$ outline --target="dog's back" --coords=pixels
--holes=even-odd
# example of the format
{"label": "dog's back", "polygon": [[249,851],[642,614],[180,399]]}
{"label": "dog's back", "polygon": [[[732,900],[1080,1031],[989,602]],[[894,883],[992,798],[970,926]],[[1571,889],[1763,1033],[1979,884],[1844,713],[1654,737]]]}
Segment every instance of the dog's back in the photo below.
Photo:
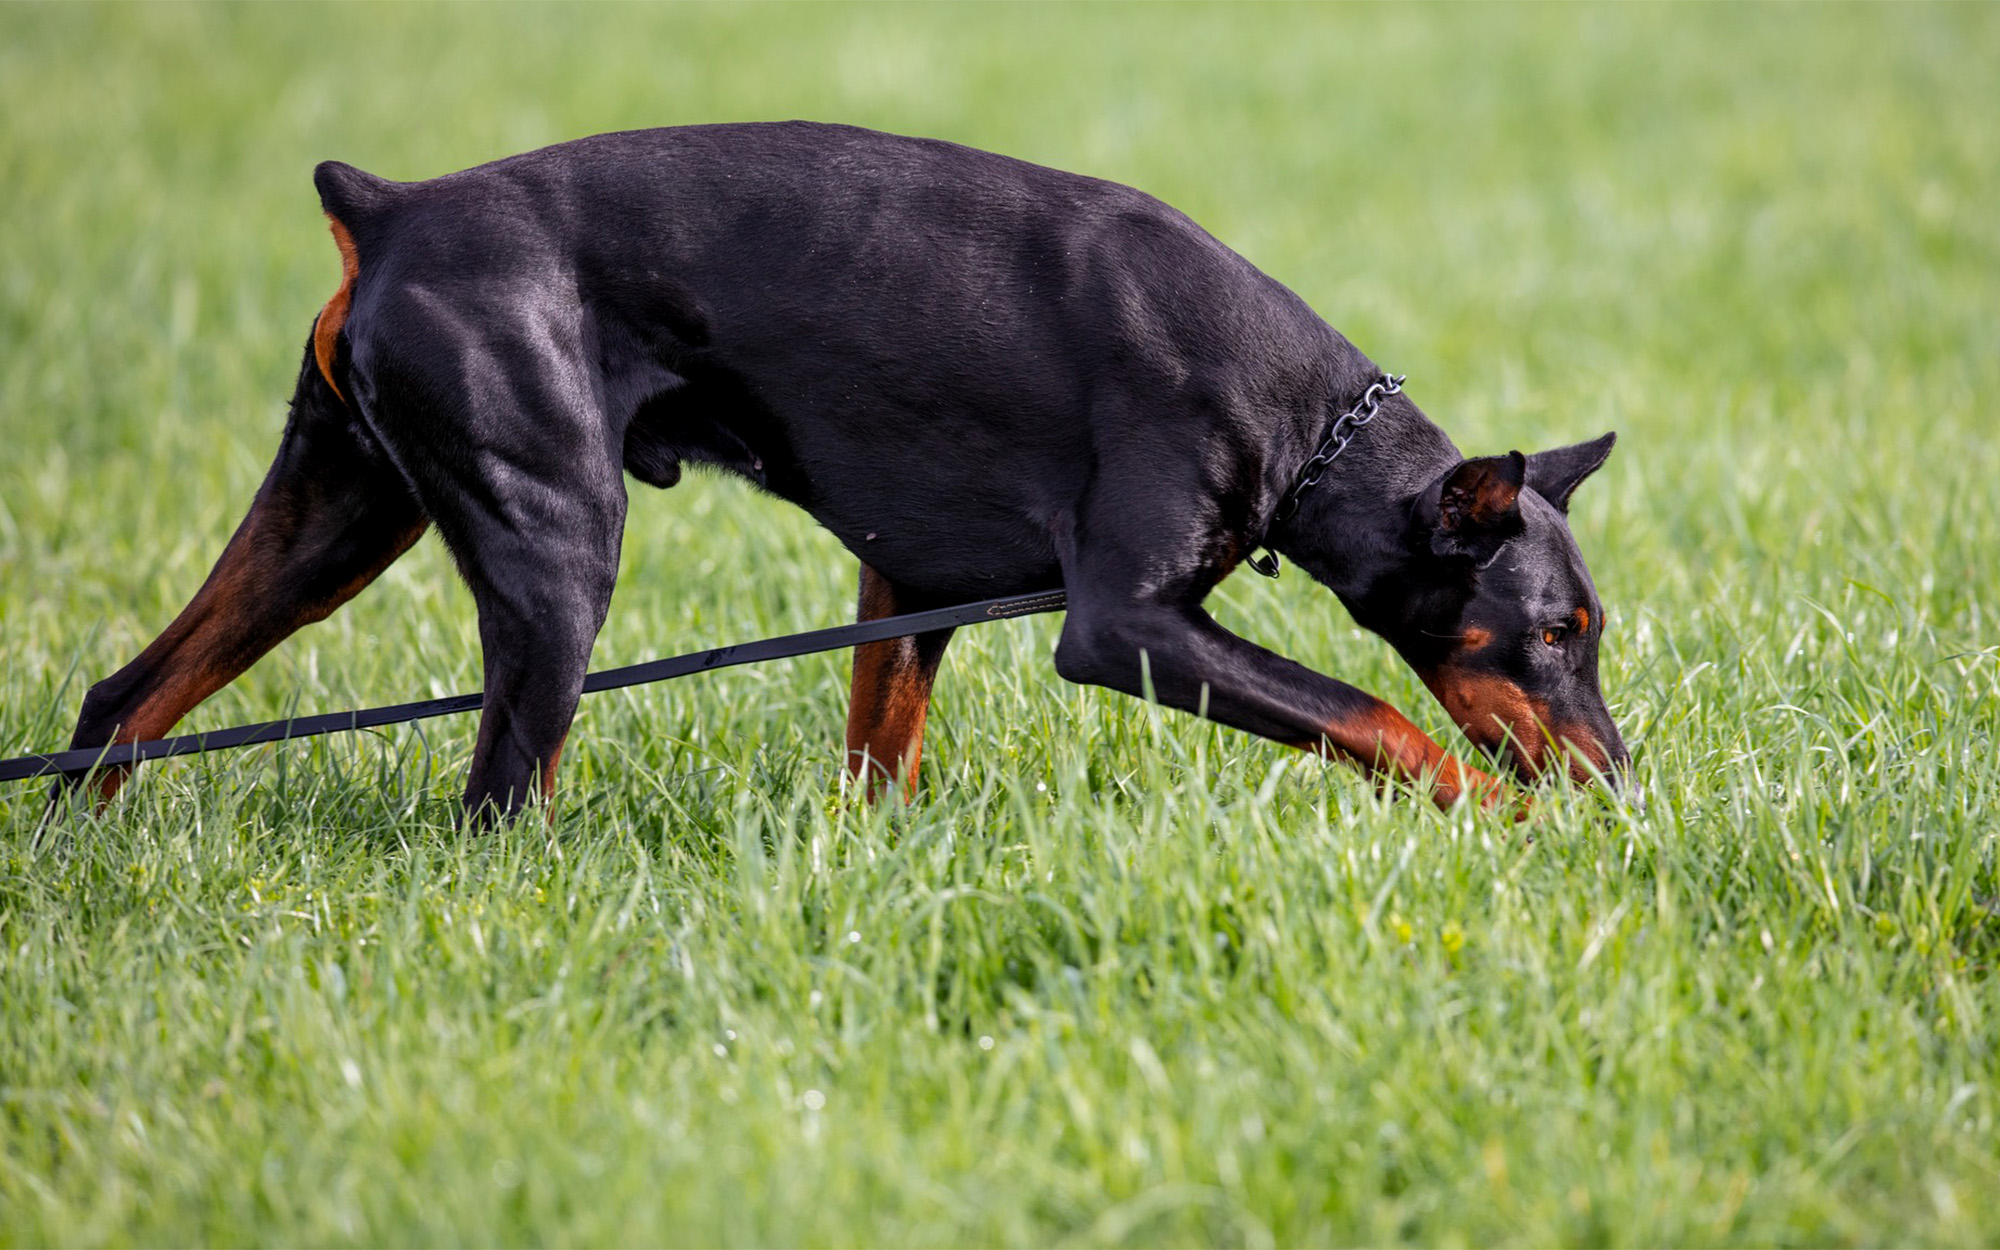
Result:
{"label": "dog's back", "polygon": [[[1086,487],[1106,424],[1122,445],[1212,443],[1254,452],[1272,442],[1274,424],[1300,421],[1299,394],[1321,383],[1335,336],[1302,302],[1166,204],[1133,189],[943,142],[796,121],[625,132],[578,140],[420,183],[394,184],[332,162],[315,175],[329,217],[351,236],[359,265],[344,329],[362,371],[393,376],[397,355],[430,348],[412,327],[446,318],[454,350],[467,350],[457,325],[477,324],[481,336],[534,336],[540,324],[582,318],[576,332],[609,348],[592,353],[608,424],[625,438],[625,466],[643,481],[670,485],[684,462],[720,464],[803,506],[863,557],[943,595],[1034,588],[1055,574],[1050,524]],[[1256,472],[1255,461],[1216,467],[1226,473]]]}

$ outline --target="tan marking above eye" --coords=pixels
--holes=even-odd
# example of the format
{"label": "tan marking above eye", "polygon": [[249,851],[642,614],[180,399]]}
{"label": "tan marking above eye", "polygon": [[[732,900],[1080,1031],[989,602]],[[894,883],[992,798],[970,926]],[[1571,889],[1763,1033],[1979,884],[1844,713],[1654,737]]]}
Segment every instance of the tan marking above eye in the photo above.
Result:
{"label": "tan marking above eye", "polygon": [[1578,633],[1587,633],[1590,627],[1591,615],[1588,609],[1584,607],[1578,607],[1573,614]]}

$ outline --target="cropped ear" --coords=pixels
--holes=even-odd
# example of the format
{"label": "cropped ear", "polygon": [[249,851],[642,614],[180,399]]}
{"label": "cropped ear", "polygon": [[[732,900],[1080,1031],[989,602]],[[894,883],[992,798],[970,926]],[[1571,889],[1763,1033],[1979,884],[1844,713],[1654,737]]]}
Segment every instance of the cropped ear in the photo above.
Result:
{"label": "cropped ear", "polygon": [[1558,509],[1566,513],[1571,495],[1581,482],[1605,463],[1615,443],[1616,432],[1610,432],[1592,441],[1536,453],[1527,458],[1527,485]]}
{"label": "cropped ear", "polygon": [[1428,523],[1430,548],[1437,555],[1469,557],[1482,566],[1491,560],[1505,541],[1521,531],[1518,495],[1526,479],[1526,459],[1517,450],[1500,456],[1466,459],[1445,475],[1419,501],[1420,517]]}

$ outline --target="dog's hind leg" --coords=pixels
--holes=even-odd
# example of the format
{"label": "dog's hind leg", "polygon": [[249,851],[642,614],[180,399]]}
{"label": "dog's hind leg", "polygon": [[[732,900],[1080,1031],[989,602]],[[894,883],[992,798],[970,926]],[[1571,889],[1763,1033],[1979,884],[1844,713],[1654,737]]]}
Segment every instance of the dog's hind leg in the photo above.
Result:
{"label": "dog's hind leg", "polygon": [[477,824],[508,816],[551,794],[560,755],[577,708],[592,647],[607,612],[617,574],[627,505],[622,466],[623,428],[607,418],[579,330],[555,301],[528,316],[514,303],[444,309],[415,299],[397,303],[393,294],[362,313],[394,334],[364,326],[357,335],[354,366],[371,420],[410,477],[475,599],[484,668],[484,702],[464,797],[468,816]]}
{"label": "dog's hind leg", "polygon": [[[204,699],[225,685],[298,628],[324,618],[365,587],[421,535],[427,521],[410,488],[369,432],[331,390],[308,351],[276,457],[250,508],[201,589],[166,630],[132,662],[87,692],[71,746],[89,748],[161,736]],[[123,783],[131,769],[117,766],[93,775],[99,796],[107,800]],[[56,798],[73,783],[58,782]]]}
{"label": "dog's hind leg", "polygon": [[[928,704],[935,676],[953,630],[949,628],[856,646],[846,738],[848,771],[861,783],[870,802],[879,799],[900,776],[905,798],[914,797]],[[865,563],[861,566],[858,621],[866,622],[912,610],[894,584]]]}
{"label": "dog's hind leg", "polygon": [[477,604],[484,668],[484,705],[464,798],[467,813],[476,823],[515,814],[532,799],[552,796],[558,760],[576,712],[593,644],[609,608],[619,560],[626,501],[614,461],[609,482],[573,493],[538,484],[519,493],[499,492],[478,509],[454,517],[452,544]]}

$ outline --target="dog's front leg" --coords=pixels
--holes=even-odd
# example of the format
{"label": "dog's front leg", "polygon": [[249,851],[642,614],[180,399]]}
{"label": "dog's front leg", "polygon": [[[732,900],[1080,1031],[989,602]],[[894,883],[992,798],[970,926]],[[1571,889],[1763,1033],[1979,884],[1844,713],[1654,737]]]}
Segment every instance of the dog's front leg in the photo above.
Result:
{"label": "dog's front leg", "polygon": [[[888,639],[856,647],[846,739],[848,772],[860,782],[869,801],[878,801],[900,777],[905,799],[914,797],[928,705],[934,678],[954,630],[948,628],[909,637]],[[894,583],[864,563],[861,568],[857,621],[865,622],[916,609]]]}
{"label": "dog's front leg", "polygon": [[1449,808],[1465,796],[1489,807],[1503,802],[1508,791],[1501,781],[1454,759],[1396,709],[1357,688],[1324,676],[1229,633],[1197,606],[1107,601],[1070,590],[1070,607],[1056,655],[1057,670],[1070,681],[1100,685],[1137,695],[1151,694],[1160,702],[1298,748],[1337,755],[1375,775],[1425,789],[1439,806]]}

